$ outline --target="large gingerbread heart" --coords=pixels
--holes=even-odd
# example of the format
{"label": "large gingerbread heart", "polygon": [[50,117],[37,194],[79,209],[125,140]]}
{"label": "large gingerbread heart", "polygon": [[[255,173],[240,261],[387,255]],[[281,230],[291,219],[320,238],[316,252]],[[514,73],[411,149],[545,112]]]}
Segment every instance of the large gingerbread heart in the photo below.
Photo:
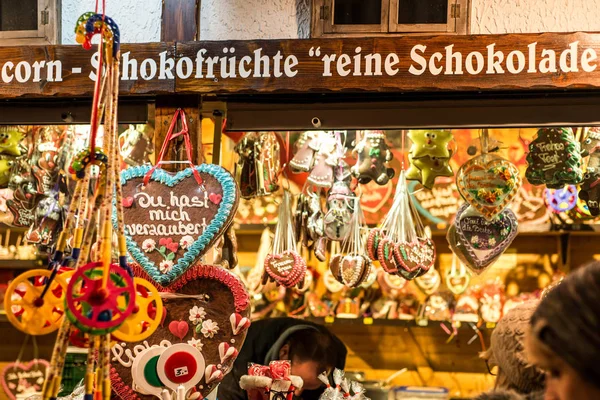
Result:
{"label": "large gingerbread heart", "polygon": [[[133,167],[122,172],[124,217],[127,246],[130,255],[148,274],[152,280],[164,286],[171,284],[191,267],[208,250],[230,225],[236,212],[238,201],[238,190],[232,175],[221,167],[216,165],[203,164],[195,167],[202,180],[201,186],[196,179],[191,168],[173,174],[161,169],[155,169],[147,185],[143,184],[144,176],[151,170],[150,166]],[[113,218],[116,227],[116,213]]]}
{"label": "large gingerbread heart", "polygon": [[497,215],[508,205],[516,195],[521,185],[521,181],[518,168],[507,160],[492,154],[483,154],[470,160],[461,167],[456,178],[458,190],[466,201],[471,205],[488,220],[492,220]]}
{"label": "large gingerbread heart", "polygon": [[515,214],[508,208],[502,211],[493,221],[489,221],[475,212],[468,204],[463,204],[457,214],[455,225],[449,230],[448,237],[455,235],[449,242],[454,252],[472,271],[479,273],[496,260],[508,247],[517,235],[518,225]]}
{"label": "large gingerbread heart", "polygon": [[37,359],[27,363],[15,362],[6,364],[1,374],[1,381],[5,394],[12,400],[16,400],[17,396],[30,396],[41,392],[46,375],[46,371],[50,364],[46,360]]}
{"label": "large gingerbread heart", "polygon": [[[124,400],[149,400],[153,398],[152,393],[160,393],[163,387],[158,376],[156,360],[152,360],[152,356],[158,359],[158,355],[165,349],[181,343],[195,347],[200,354],[202,374],[199,384],[194,387],[203,399],[207,397],[230,370],[245,339],[250,322],[250,299],[245,287],[237,277],[227,270],[218,266],[197,265],[191,268],[168,287],[158,287],[164,302],[166,317],[154,334],[144,341],[131,343],[119,342],[113,345],[111,352],[111,379],[113,391]],[[136,266],[135,274],[147,278],[142,270]],[[187,371],[196,368],[194,363]]]}

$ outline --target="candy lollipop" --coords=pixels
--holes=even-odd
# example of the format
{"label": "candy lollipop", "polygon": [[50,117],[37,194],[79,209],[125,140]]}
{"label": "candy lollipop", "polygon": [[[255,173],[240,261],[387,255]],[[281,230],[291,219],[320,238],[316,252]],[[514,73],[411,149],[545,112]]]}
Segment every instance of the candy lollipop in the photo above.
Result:
{"label": "candy lollipop", "polygon": [[146,349],[137,355],[134,360],[132,366],[132,374],[133,380],[139,392],[148,395],[153,395],[159,398],[163,398],[164,385],[158,375],[157,366],[159,358],[167,348],[162,346],[159,346]]}
{"label": "candy lollipop", "polygon": [[177,400],[185,400],[187,392],[198,384],[204,376],[205,368],[205,361],[203,355],[195,347],[184,343],[180,343],[172,346],[165,350],[160,356],[157,362],[157,371],[158,377],[164,385],[175,392]]}

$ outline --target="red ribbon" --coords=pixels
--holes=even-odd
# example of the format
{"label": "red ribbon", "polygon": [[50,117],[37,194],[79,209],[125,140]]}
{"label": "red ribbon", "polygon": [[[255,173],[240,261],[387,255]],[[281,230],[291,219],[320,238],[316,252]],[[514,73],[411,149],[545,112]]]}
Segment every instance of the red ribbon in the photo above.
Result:
{"label": "red ribbon", "polygon": [[[163,159],[167,151],[169,142],[172,140],[182,136],[184,140],[184,145],[186,152],[187,160],[196,180],[199,185],[203,185],[203,181],[200,175],[192,161],[193,157],[191,141],[185,112],[181,109],[177,109],[174,115],[158,156],[156,164],[148,171],[144,177],[143,184],[147,185],[153,173],[161,164],[165,163]],[[174,132],[176,123],[179,118],[181,118],[182,128],[180,132]]]}

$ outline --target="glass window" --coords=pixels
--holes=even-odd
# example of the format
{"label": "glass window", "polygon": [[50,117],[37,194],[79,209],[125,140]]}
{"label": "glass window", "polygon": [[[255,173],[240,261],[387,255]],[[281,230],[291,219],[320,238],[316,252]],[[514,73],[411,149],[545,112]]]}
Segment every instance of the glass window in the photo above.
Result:
{"label": "glass window", "polygon": [[382,7],[381,0],[334,0],[334,24],[339,25],[363,25],[370,24],[379,25],[381,22],[381,11]]}
{"label": "glass window", "polygon": [[37,0],[0,0],[0,31],[37,31],[38,27],[38,4]]}
{"label": "glass window", "polygon": [[446,24],[448,17],[448,0],[400,0],[398,7],[398,24]]}

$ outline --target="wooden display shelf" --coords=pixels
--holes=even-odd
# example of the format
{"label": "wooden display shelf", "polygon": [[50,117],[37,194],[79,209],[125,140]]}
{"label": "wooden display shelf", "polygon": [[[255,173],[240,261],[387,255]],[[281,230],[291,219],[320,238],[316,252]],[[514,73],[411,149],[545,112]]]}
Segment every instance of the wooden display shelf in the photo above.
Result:
{"label": "wooden display shelf", "polygon": [[44,264],[43,260],[40,259],[30,260],[2,259],[0,259],[0,270],[26,270],[38,268],[42,267]]}
{"label": "wooden display shelf", "polygon": [[[451,330],[450,322],[430,321],[427,326],[420,326],[414,321],[374,319],[366,324],[361,319],[335,319],[333,323],[326,324],[323,318],[311,318],[310,321],[323,324],[346,344],[348,351],[347,366],[353,370],[398,370],[404,368],[411,370],[424,370],[439,372],[458,372],[483,374],[487,372],[485,364],[479,357],[479,353],[484,349],[478,336],[469,324],[462,323],[455,336],[451,336],[439,324],[443,324]],[[484,345],[489,345],[491,331],[488,327],[480,330]]]}
{"label": "wooden display shelf", "polygon": [[[452,325],[452,321],[409,320],[374,318],[369,317],[359,318],[309,317],[304,320],[329,327],[333,325],[354,326],[386,326],[402,328],[428,328],[428,327],[440,329],[440,324],[445,324],[450,330]],[[472,326],[477,324],[462,322],[455,325],[459,329],[473,330]],[[495,328],[495,324],[487,324],[477,328],[481,331]]]}

